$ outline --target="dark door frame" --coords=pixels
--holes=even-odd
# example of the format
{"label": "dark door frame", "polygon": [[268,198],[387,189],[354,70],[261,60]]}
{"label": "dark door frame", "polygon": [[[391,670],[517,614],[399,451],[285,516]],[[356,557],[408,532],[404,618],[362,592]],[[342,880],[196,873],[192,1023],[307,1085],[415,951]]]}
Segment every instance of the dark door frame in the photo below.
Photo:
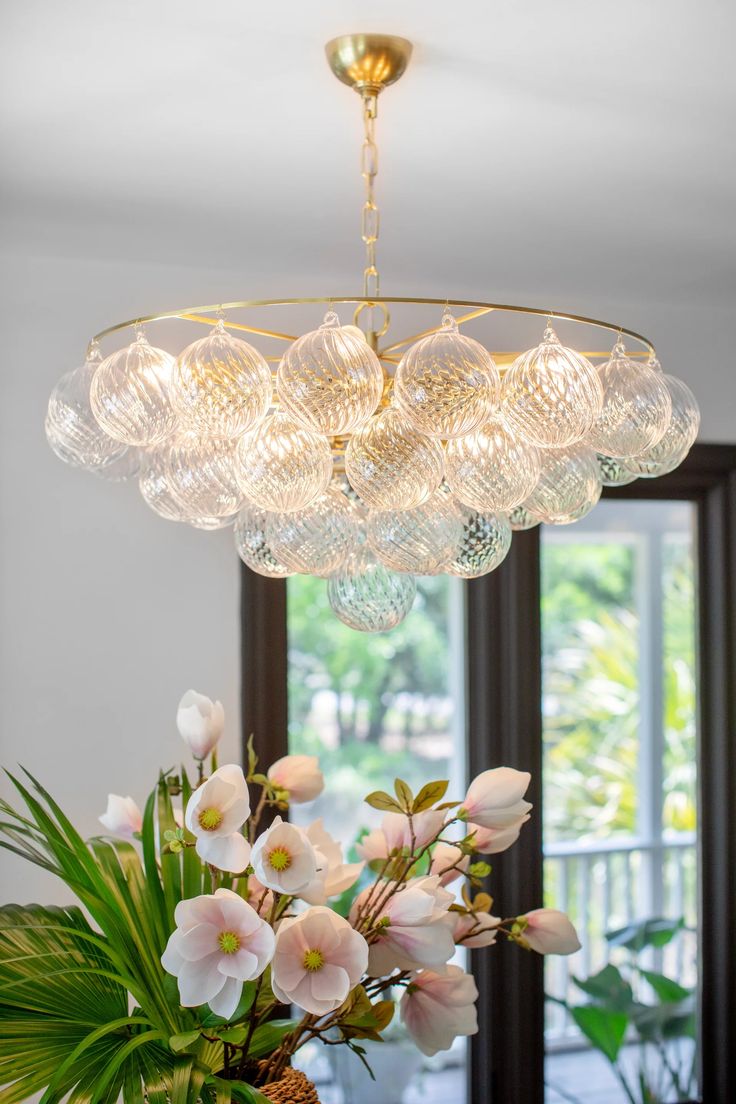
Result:
{"label": "dark door frame", "polygon": [[[701,928],[701,1081],[704,1104],[723,1104],[736,1098],[736,446],[696,445],[682,466],[670,475],[603,492],[606,496],[636,499],[682,499],[694,502],[697,511],[699,568],[699,823]],[[541,633],[539,599],[539,533],[535,530],[515,535],[511,552],[498,571],[466,585],[468,763],[471,773],[501,763],[531,771],[535,813],[516,847],[503,855],[494,871],[493,888],[506,915],[527,910],[542,901],[541,769],[542,765],[541,684]],[[472,962],[479,988],[479,1034],[471,1041],[470,1104],[543,1104],[544,1042],[543,971],[541,957],[504,945]],[[267,763],[288,751],[287,642],[286,582],[262,578],[243,566],[241,601],[242,653],[242,728],[244,742],[252,732],[258,755]]]}

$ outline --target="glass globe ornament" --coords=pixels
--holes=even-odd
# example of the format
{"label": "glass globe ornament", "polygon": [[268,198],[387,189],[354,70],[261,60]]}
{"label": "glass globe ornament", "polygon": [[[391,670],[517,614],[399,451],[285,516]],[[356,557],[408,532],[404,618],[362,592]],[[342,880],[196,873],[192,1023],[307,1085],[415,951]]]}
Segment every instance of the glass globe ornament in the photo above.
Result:
{"label": "glass globe ornament", "polygon": [[384,510],[410,508],[420,503],[436,490],[442,480],[444,468],[444,453],[440,442],[416,431],[409,423],[405,416],[392,406],[371,417],[350,439],[345,453],[345,470],[351,485],[363,501],[374,508]]}
{"label": "glass globe ornament", "polygon": [[197,529],[205,531],[213,531],[230,527],[234,524],[237,514],[236,513],[221,517],[189,517],[185,519],[190,526]]}
{"label": "glass globe ornament", "polygon": [[586,445],[579,445],[561,449],[547,450],[544,455],[541,473],[536,487],[524,504],[525,509],[542,521],[552,524],[568,524],[584,515],[578,511],[588,512],[598,502],[601,492],[601,482],[595,453]]}
{"label": "glass globe ornament", "polygon": [[382,563],[393,570],[418,575],[436,575],[453,556],[462,539],[463,527],[461,514],[449,490],[443,483],[430,498],[420,505],[408,510],[374,511],[370,513],[367,522],[368,543]]}
{"label": "glass globe ornament", "polygon": [[284,411],[309,430],[329,436],[351,433],[371,415],[379,404],[383,392],[384,376],[380,361],[360,330],[355,333],[355,327],[341,327],[336,312],[329,311],[320,327],[296,340],[283,355],[277,371],[276,387]]}
{"label": "glass globe ornament", "polygon": [[516,507],[509,513],[508,518],[512,532],[529,530],[539,525],[541,520],[534,515],[522,504]]}
{"label": "glass globe ornament", "polygon": [[617,458],[624,458],[640,454],[656,444],[663,436],[670,422],[672,408],[670,395],[661,372],[657,372],[647,365],[638,364],[628,357],[623,342],[619,340],[614,347],[610,358],[598,370],[603,390],[603,406],[586,439],[597,452]]}
{"label": "glass globe ornament", "polygon": [[235,477],[235,443],[221,438],[203,437],[192,432],[179,435],[164,453],[163,467],[164,475],[172,496],[181,506],[184,520],[193,520],[226,517],[238,512],[244,497]]}
{"label": "glass globe ornament", "polygon": [[637,478],[636,474],[629,470],[621,460],[597,453],[596,459],[598,466],[600,479],[603,486],[609,487],[624,486],[629,484]]}
{"label": "glass globe ornament", "polygon": [[237,516],[234,526],[235,547],[242,561],[257,574],[271,578],[286,578],[294,573],[276,556],[268,542],[266,531],[267,512],[246,502]]}
{"label": "glass globe ornament", "polygon": [[267,511],[289,512],[303,509],[328,487],[332,474],[332,455],[329,441],[325,436],[314,433],[300,425],[289,415],[279,411],[268,416],[259,426],[242,437],[237,448],[236,477],[246,499],[253,504]]}
{"label": "glass globe ornament", "polygon": [[93,376],[90,391],[91,406],[95,417],[102,429],[113,438],[128,445],[147,447],[160,443],[172,433],[176,424],[176,414],[171,402],[171,382],[174,360],[168,353],[149,344],[143,331],[139,329],[135,342],[104,359]]}
{"label": "glass globe ornament", "polygon": [[330,576],[327,583],[328,601],[333,611],[340,621],[357,631],[373,633],[389,631],[402,622],[413,606],[416,594],[416,580],[412,575],[393,571],[377,560],[365,545],[352,552],[338,572]]}
{"label": "glass globe ornament", "polygon": [[225,438],[237,437],[260,422],[268,412],[272,397],[272,380],[270,368],[261,353],[245,341],[230,335],[221,319],[207,336],[189,345],[177,358],[172,377],[172,402],[183,423],[199,432]]}
{"label": "glass globe ornament", "polygon": [[[689,387],[681,380],[673,376],[662,373],[661,377],[664,381],[670,394],[671,404],[671,419],[664,436],[652,447],[636,457],[624,459],[624,464],[632,472],[638,476],[650,478],[666,474],[676,468],[686,456],[696,439],[700,424],[700,413],[698,403]],[[650,358],[650,365],[655,371],[660,370],[657,358]]]}
{"label": "glass globe ornament", "polygon": [[166,449],[158,448],[144,451],[138,483],[140,492],[146,504],[160,516],[167,520],[180,522],[186,520],[187,511],[175,496],[167,476],[166,467]]}
{"label": "glass globe ornament", "polygon": [[112,483],[123,483],[138,477],[142,464],[141,458],[143,450],[133,447],[125,447],[120,455],[104,464],[89,470],[97,477]]}
{"label": "glass globe ornament", "polygon": [[596,369],[584,356],[562,345],[552,327],[547,325],[541,344],[517,358],[504,376],[501,392],[501,410],[504,421],[512,432],[530,443],[543,448],[560,448],[572,445],[586,437],[600,413],[603,402],[603,389]]}
{"label": "glass globe ornament", "polygon": [[513,435],[498,416],[486,422],[472,433],[460,438],[448,441],[445,452],[446,481],[456,497],[463,503],[481,512],[510,510],[523,502],[533,490],[538,478],[541,464],[539,452],[536,447]]}
{"label": "glass globe ornament", "polygon": [[336,488],[331,486],[302,510],[289,513],[269,513],[266,518],[266,540],[276,558],[292,572],[320,576],[326,576],[339,569],[357,543],[358,518],[355,509],[346,497]]}
{"label": "glass globe ornament", "polygon": [[402,358],[396,370],[394,387],[395,401],[413,428],[430,437],[448,439],[459,437],[471,432],[485,422],[498,405],[500,388],[499,373],[491,356],[479,342],[459,332],[456,320],[448,312],[442,318],[442,328],[412,345]]}
{"label": "glass globe ornament", "polygon": [[483,513],[473,509],[466,509],[461,511],[463,529],[460,543],[456,549],[453,558],[443,568],[449,574],[468,579],[477,578],[487,574],[494,570],[503,562],[511,546],[512,534],[511,525],[503,514]]}
{"label": "glass globe ornament", "polygon": [[92,412],[90,397],[91,382],[101,362],[99,347],[95,344],[90,349],[84,364],[64,374],[51,392],[45,420],[45,430],[48,443],[59,459],[70,465],[92,471],[99,469],[123,456],[127,447],[103,430]]}

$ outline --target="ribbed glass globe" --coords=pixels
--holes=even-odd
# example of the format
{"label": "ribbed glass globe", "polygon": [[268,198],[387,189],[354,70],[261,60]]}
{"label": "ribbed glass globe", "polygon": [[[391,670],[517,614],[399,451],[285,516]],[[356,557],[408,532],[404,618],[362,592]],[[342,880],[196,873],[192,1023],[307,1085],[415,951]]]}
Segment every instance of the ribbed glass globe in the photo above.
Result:
{"label": "ribbed glass globe", "polygon": [[[682,461],[689,451],[697,436],[700,424],[700,413],[698,403],[689,387],[682,381],[673,376],[664,374],[660,377],[664,380],[670,394],[672,410],[670,422],[665,434],[659,442],[638,457],[624,459],[625,466],[638,476],[650,478],[665,474],[675,469]],[[649,365],[656,371],[659,367],[658,361],[654,357]]]}
{"label": "ribbed glass globe", "polygon": [[172,401],[182,421],[196,431],[226,438],[236,437],[258,424],[268,412],[272,396],[272,381],[270,368],[261,353],[245,341],[230,335],[221,319],[207,336],[189,345],[177,358],[172,378]]}
{"label": "ribbed glass globe", "polygon": [[511,430],[531,443],[544,448],[562,448],[582,440],[589,432],[601,410],[603,399],[602,386],[596,369],[584,356],[562,345],[552,327],[548,325],[541,344],[518,357],[506,374],[502,383],[501,411],[504,419]]}
{"label": "ribbed glass globe", "polygon": [[264,510],[289,512],[302,509],[326,489],[332,474],[332,454],[328,438],[312,432],[297,424],[292,417],[280,411],[270,415],[255,429],[241,438],[237,450],[236,477],[246,499]]}
{"label": "ribbed glass globe", "polygon": [[568,524],[582,516],[578,511],[594,507],[601,495],[601,483],[595,453],[584,444],[562,449],[549,450],[545,452],[540,478],[534,491],[524,504],[525,508],[542,521],[553,524]]}
{"label": "ribbed glass globe", "polygon": [[191,526],[199,530],[210,531],[227,528],[232,526],[238,514],[230,514],[230,515],[219,517],[190,517],[186,519],[187,523]]}
{"label": "ribbed glass globe", "polygon": [[596,456],[600,478],[603,486],[611,487],[628,485],[638,477],[625,466],[623,461],[600,454]]}
{"label": "ribbed glass globe", "polygon": [[391,630],[403,621],[413,605],[416,594],[416,581],[412,575],[392,571],[376,559],[367,547],[363,546],[351,554],[339,571],[328,578],[327,589],[329,603],[339,620],[355,630],[365,632],[382,632]]}
{"label": "ribbed glass globe", "polygon": [[479,511],[508,511],[523,502],[533,490],[540,472],[540,455],[536,447],[513,435],[499,417],[495,417],[470,434],[448,442],[445,455],[446,479],[452,491],[461,502]]}
{"label": "ribbed glass globe", "polygon": [[176,425],[176,415],[171,402],[171,382],[174,360],[168,353],[149,344],[143,332],[139,331],[133,343],[108,357],[100,364],[93,378],[90,391],[91,406],[95,417],[104,431],[117,440],[127,444],[145,447],[159,443],[171,434]]}
{"label": "ribbed glass globe", "polygon": [[45,422],[45,430],[48,442],[55,453],[65,463],[88,470],[95,470],[122,456],[126,450],[126,446],[113,438],[103,430],[92,412],[90,400],[90,388],[92,379],[102,360],[97,346],[91,348],[84,365],[64,374],[51,392]]}
{"label": "ribbed glass globe", "polygon": [[427,501],[409,510],[375,511],[369,515],[367,523],[368,542],[381,562],[394,570],[420,575],[437,574],[452,557],[461,540],[463,531],[461,513],[444,483]]}
{"label": "ribbed glass globe", "polygon": [[431,437],[442,438],[455,438],[470,432],[485,422],[498,405],[500,385],[498,371],[490,354],[480,343],[458,331],[457,322],[450,314],[445,313],[440,330],[416,342],[403,356],[396,370],[394,389],[397,404],[415,429]]}
{"label": "ribbed glass globe", "polygon": [[242,561],[256,573],[271,578],[284,578],[294,574],[273,552],[267,540],[266,531],[267,512],[246,503],[238,514],[234,527],[235,547]]}
{"label": "ribbed glass globe", "polygon": [[444,570],[449,574],[468,579],[480,577],[489,573],[499,566],[505,558],[511,546],[512,534],[510,523],[506,517],[500,514],[482,513],[473,509],[461,510],[463,528],[461,540],[451,561],[444,566]]}
{"label": "ribbed glass globe", "polygon": [[598,452],[613,457],[622,458],[638,455],[656,444],[664,435],[671,418],[671,399],[662,374],[645,365],[636,363],[627,356],[623,342],[617,341],[610,358],[598,369],[603,391],[603,406],[585,441]]}
{"label": "ribbed glass globe", "polygon": [[383,393],[384,377],[380,361],[363,336],[358,336],[353,328],[340,327],[338,315],[330,310],[319,328],[302,336],[288,348],[279,365],[276,386],[283,408],[298,422],[314,432],[332,436],[349,433],[364,423],[377,407]]}
{"label": "ribbed glass globe", "polygon": [[266,539],[275,556],[293,572],[322,576],[328,575],[339,569],[357,543],[357,515],[353,506],[343,494],[333,486],[328,489],[302,510],[289,513],[270,513],[266,519]]}
{"label": "ribbed glass globe", "polygon": [[509,515],[509,521],[512,532],[528,530],[540,525],[540,519],[533,515],[523,504],[514,508]]}
{"label": "ribbed glass globe", "polygon": [[236,481],[234,469],[235,442],[219,438],[203,437],[194,433],[185,433],[176,438],[165,452],[163,470],[173,499],[180,503],[186,520],[228,517],[237,512],[243,502],[243,495]]}
{"label": "ribbed glass globe", "polygon": [[101,466],[90,469],[95,476],[112,483],[123,482],[136,478],[140,472],[142,464],[142,454],[144,450],[129,446],[124,448],[122,453]]}
{"label": "ribbed glass globe", "polygon": [[166,473],[167,449],[165,445],[163,448],[153,449],[144,451],[139,479],[139,490],[146,504],[160,516],[168,520],[180,522],[186,520],[187,511],[174,495]]}
{"label": "ribbed glass globe", "polygon": [[353,488],[366,503],[377,509],[391,509],[410,508],[420,503],[436,490],[442,480],[444,465],[444,454],[440,442],[417,432],[402,414],[391,406],[372,417],[350,438],[345,455],[346,473]]}

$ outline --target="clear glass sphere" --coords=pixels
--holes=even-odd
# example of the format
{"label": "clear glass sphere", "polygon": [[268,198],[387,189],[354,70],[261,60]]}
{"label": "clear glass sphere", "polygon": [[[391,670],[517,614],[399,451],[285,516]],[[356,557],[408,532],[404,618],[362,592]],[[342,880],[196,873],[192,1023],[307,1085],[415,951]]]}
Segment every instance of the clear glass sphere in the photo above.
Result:
{"label": "clear glass sphere", "polygon": [[168,353],[149,344],[143,332],[139,331],[133,343],[108,357],[100,364],[93,378],[90,391],[91,406],[95,417],[104,431],[117,440],[126,444],[144,447],[155,445],[170,435],[175,428],[176,415],[171,402],[171,382],[174,360]]}
{"label": "clear glass sphere", "polygon": [[540,520],[552,524],[567,524],[580,518],[580,510],[586,512],[596,504],[601,495],[601,482],[595,453],[585,445],[578,445],[567,448],[545,451],[539,480],[535,489],[524,504],[525,508]]}
{"label": "clear glass sphere", "polygon": [[146,504],[160,516],[168,520],[180,522],[186,520],[187,511],[174,495],[166,473],[167,449],[163,448],[146,450],[143,455],[139,480],[139,490]]}
{"label": "clear glass sphere", "polygon": [[246,434],[239,441],[237,453],[236,477],[247,500],[265,510],[288,512],[303,509],[327,487],[332,475],[332,456],[330,444],[326,437],[312,432],[297,424],[292,417],[282,412],[277,412],[268,416],[257,428]]}
{"label": "clear glass sphere", "polygon": [[488,351],[477,341],[460,333],[455,319],[446,312],[440,330],[420,340],[408,349],[397,367],[394,384],[396,402],[412,426],[420,432],[435,438],[455,438],[470,432],[485,422],[498,405],[500,386],[498,370]]}
{"label": "clear glass sphere", "polygon": [[[669,425],[664,435],[658,443],[636,458],[626,458],[624,462],[626,467],[637,476],[650,477],[666,474],[676,468],[686,456],[697,436],[700,424],[700,413],[698,403],[689,387],[682,381],[673,376],[664,374],[660,377],[664,380],[670,394],[672,411]],[[654,358],[650,365],[656,370],[660,367]]]}
{"label": "clear glass sphere", "polygon": [[191,526],[199,530],[210,531],[227,528],[233,525],[238,514],[234,513],[226,516],[218,517],[190,517],[186,519],[187,523]]}
{"label": "clear glass sphere", "polygon": [[392,571],[376,559],[367,547],[363,546],[351,554],[339,571],[328,578],[327,591],[330,605],[338,619],[355,630],[365,632],[384,632],[395,628],[406,616],[413,605],[416,594],[416,581],[412,575]]}
{"label": "clear glass sphere", "polygon": [[226,438],[236,437],[258,424],[268,412],[272,396],[272,380],[270,368],[261,353],[245,341],[230,335],[221,319],[207,336],[189,345],[177,358],[172,377],[172,401],[182,421],[196,431]]}
{"label": "clear glass sphere", "polygon": [[540,472],[540,455],[536,447],[515,436],[499,417],[495,417],[470,434],[448,442],[445,454],[446,479],[455,496],[463,503],[480,511],[508,511],[523,502],[533,490]]}
{"label": "clear glass sphere", "polygon": [[637,455],[656,444],[664,434],[671,419],[671,399],[662,374],[645,365],[636,363],[627,356],[623,342],[617,341],[610,358],[598,369],[603,391],[603,406],[585,441],[598,452],[612,457],[623,458]]}
{"label": "clear glass sphere", "polygon": [[503,561],[511,548],[512,532],[508,519],[503,514],[483,513],[473,509],[461,510],[463,529],[460,544],[456,549],[453,558],[444,567],[444,572],[467,579],[481,577],[496,569]]}
{"label": "clear glass sphere", "polygon": [[138,477],[142,464],[142,450],[134,447],[125,447],[120,455],[100,466],[90,469],[95,476],[111,483],[118,483],[125,482]]}
{"label": "clear glass sphere", "polygon": [[562,345],[552,327],[548,325],[540,345],[524,353],[516,359],[503,378],[502,385],[501,412],[506,423],[512,431],[531,443],[544,448],[562,448],[582,440],[589,432],[601,410],[603,399],[602,386],[596,369],[584,356]]}
{"label": "clear glass sphere", "polygon": [[192,520],[227,517],[237,512],[243,502],[243,495],[237,483],[234,470],[235,442],[219,438],[203,437],[193,433],[185,433],[176,438],[164,453],[164,473],[173,499],[180,503],[186,520]]}
{"label": "clear glass sphere", "polygon": [[384,376],[380,361],[361,333],[357,335],[354,327],[341,327],[337,315],[330,310],[319,328],[302,336],[287,349],[278,367],[276,386],[283,408],[298,422],[314,432],[332,436],[349,433],[361,425],[375,410],[383,394]]}
{"label": "clear glass sphere", "polygon": [[234,527],[235,546],[239,556],[248,567],[258,574],[271,578],[284,578],[294,574],[273,552],[266,535],[267,512],[246,503],[238,514]]}
{"label": "clear glass sphere", "polygon": [[319,576],[328,575],[339,569],[357,543],[358,518],[354,508],[345,495],[332,486],[302,510],[288,513],[270,513],[266,519],[266,539],[276,558],[294,572]]}
{"label": "clear glass sphere", "polygon": [[522,504],[514,508],[509,515],[509,521],[512,531],[525,531],[534,528],[540,524],[540,519],[534,515]]}
{"label": "clear glass sphere", "polygon": [[368,516],[367,527],[368,542],[381,562],[393,570],[419,575],[437,574],[452,557],[461,540],[463,530],[461,513],[444,483],[430,498],[420,505],[408,510],[374,511]]}
{"label": "clear glass sphere", "polygon": [[600,478],[603,486],[611,487],[628,485],[638,477],[625,466],[623,461],[600,454],[596,456]]}
{"label": "clear glass sphere", "polygon": [[124,455],[126,446],[105,432],[93,414],[90,401],[90,390],[92,379],[101,362],[99,350],[96,345],[91,348],[85,363],[81,366],[64,374],[51,392],[45,422],[45,430],[48,442],[55,453],[65,463],[88,470],[95,470]]}
{"label": "clear glass sphere", "polygon": [[402,414],[392,406],[372,417],[350,438],[345,455],[346,474],[353,488],[362,499],[371,506],[378,509],[410,508],[420,503],[436,490],[442,479],[444,467],[444,453],[440,442],[417,432]]}

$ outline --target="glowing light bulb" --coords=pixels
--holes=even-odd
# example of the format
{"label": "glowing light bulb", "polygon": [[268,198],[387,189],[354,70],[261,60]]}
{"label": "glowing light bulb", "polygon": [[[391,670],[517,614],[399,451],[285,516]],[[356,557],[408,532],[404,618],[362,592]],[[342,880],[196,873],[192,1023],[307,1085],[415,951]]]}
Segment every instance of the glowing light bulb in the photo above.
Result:
{"label": "glowing light bulb", "polygon": [[662,375],[646,365],[637,364],[627,356],[624,344],[618,340],[608,361],[598,369],[603,391],[603,406],[586,439],[597,452],[617,458],[635,456],[655,445],[664,435],[671,419],[671,398]]}
{"label": "glowing light bulb", "polygon": [[545,448],[559,448],[573,445],[587,436],[600,412],[603,401],[603,389],[596,369],[584,356],[562,345],[552,327],[548,325],[541,344],[518,357],[507,372],[502,383],[501,413],[506,423],[513,432],[533,444]]}
{"label": "glowing light bulb", "polygon": [[332,474],[332,452],[327,438],[312,432],[299,425],[287,414],[276,412],[268,417],[255,429],[241,438],[237,450],[236,477],[246,499],[264,510],[289,512],[302,509],[326,489]]}
{"label": "glowing light bulb", "polygon": [[338,569],[357,543],[357,514],[346,496],[334,487],[329,488],[302,510],[289,513],[270,513],[266,519],[266,540],[276,558],[291,571],[319,576],[328,575]]}
{"label": "glowing light bulb", "polygon": [[448,489],[443,484],[425,503],[408,510],[376,511],[369,514],[367,525],[368,542],[381,562],[393,570],[419,575],[430,575],[438,573],[453,555],[461,540],[463,531],[461,515]]}
{"label": "glowing light bulb", "polygon": [[465,578],[476,578],[487,574],[494,570],[503,562],[511,547],[512,533],[508,519],[501,514],[483,513],[473,509],[463,509],[461,513],[463,528],[461,540],[451,560],[444,566],[444,570],[449,574]]}
{"label": "glowing light bulb", "polygon": [[113,438],[128,445],[147,447],[161,442],[173,432],[176,422],[176,415],[170,400],[171,381],[174,359],[165,351],[151,346],[142,331],[138,331],[136,339],[132,344],[106,358],[97,369],[91,382],[90,395],[92,411],[102,429]]}
{"label": "glowing light bulb", "polygon": [[470,432],[487,420],[498,404],[500,387],[498,371],[491,356],[481,344],[458,331],[457,322],[448,312],[443,316],[441,329],[415,343],[403,356],[396,370],[394,389],[397,404],[413,427],[428,436],[439,438],[455,438]]}
{"label": "glowing light bulb", "polygon": [[90,386],[94,375],[101,362],[99,349],[95,344],[90,350],[84,365],[64,374],[51,392],[45,422],[45,430],[48,442],[57,456],[65,463],[92,471],[98,470],[123,456],[127,447],[104,431],[93,414],[90,401]]}
{"label": "glowing light bulb", "polygon": [[540,478],[532,494],[523,506],[542,521],[553,524],[568,524],[582,516],[581,511],[587,512],[597,503],[601,493],[601,483],[595,453],[584,444],[561,449],[547,450],[544,455]]}
{"label": "glowing light bulb", "polygon": [[376,559],[367,547],[363,546],[351,554],[337,573],[330,576],[327,583],[328,600],[336,616],[345,624],[358,631],[376,633],[393,629],[406,617],[414,602],[416,594],[416,581],[412,575],[392,571]]}
{"label": "glowing light bulb", "polygon": [[444,464],[444,453],[440,443],[417,432],[400,412],[390,407],[370,418],[349,440],[345,457],[345,470],[352,487],[363,500],[374,508],[383,509],[410,508],[420,503],[436,490],[442,479]]}
{"label": "glowing light bulb", "polygon": [[235,546],[240,557],[247,566],[260,575],[272,578],[284,578],[294,574],[274,553],[267,539],[266,530],[267,512],[246,503],[238,514],[234,527]]}
{"label": "glowing light bulb", "polygon": [[186,520],[190,521],[211,518],[222,518],[236,513],[242,503],[243,495],[236,481],[234,469],[235,442],[219,438],[202,437],[193,433],[185,433],[175,439],[165,453],[164,464],[165,478],[173,498],[181,504]]}
{"label": "glowing light bulb", "polygon": [[338,315],[329,310],[320,328],[302,336],[288,348],[279,365],[276,386],[283,407],[296,421],[314,432],[332,436],[350,433],[362,424],[375,410],[382,396],[384,379],[380,361],[361,333],[358,337],[354,327],[340,327]]}
{"label": "glowing light bulb", "polygon": [[[700,413],[698,404],[691,390],[684,382],[673,376],[661,374],[669,392],[671,401],[671,415],[670,422],[664,435],[657,444],[637,457],[624,459],[624,466],[639,477],[651,478],[665,474],[675,469],[682,461],[689,451],[697,436],[700,424]],[[661,371],[658,361],[653,356],[650,360],[650,367],[656,371]]]}
{"label": "glowing light bulb", "polygon": [[446,478],[451,489],[461,502],[480,511],[508,511],[523,502],[533,490],[540,472],[540,456],[536,447],[513,435],[499,417],[488,421],[473,433],[448,442],[445,455]]}
{"label": "glowing light bulb", "polygon": [[272,380],[269,366],[259,351],[245,341],[230,335],[221,319],[207,336],[189,345],[178,357],[173,371],[172,388],[172,401],[183,422],[196,431],[226,438],[237,437],[260,422],[268,411],[272,396]]}

